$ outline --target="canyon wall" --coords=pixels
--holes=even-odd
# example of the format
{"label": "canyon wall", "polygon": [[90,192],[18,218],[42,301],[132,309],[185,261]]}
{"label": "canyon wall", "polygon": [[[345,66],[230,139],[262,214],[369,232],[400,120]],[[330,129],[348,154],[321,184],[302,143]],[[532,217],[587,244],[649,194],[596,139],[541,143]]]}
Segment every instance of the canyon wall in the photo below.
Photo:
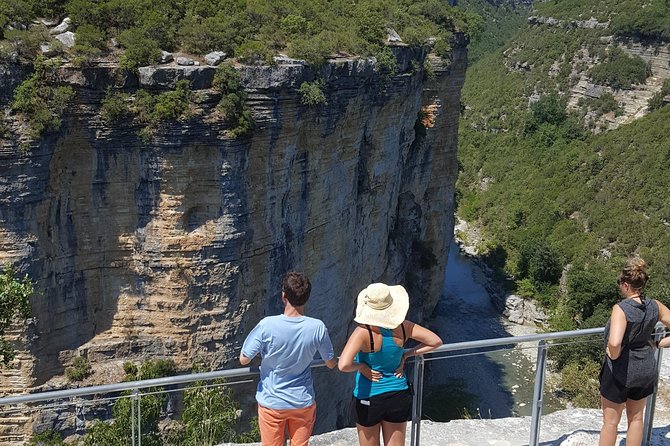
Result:
{"label": "canyon wall", "polygon": [[[13,333],[20,351],[11,368],[2,370],[0,389],[4,395],[69,386],[62,373],[74,356],[87,356],[95,372],[81,384],[113,383],[123,378],[123,362],[160,358],[172,358],[181,371],[198,361],[217,369],[237,367],[236,359],[245,336],[261,317],[280,313],[280,277],[290,269],[304,270],[314,285],[306,313],[325,320],[337,352],[341,349],[349,332],[358,291],[373,281],[405,284],[411,297],[410,317],[416,321],[430,315],[441,293],[449,243],[453,231],[454,185],[457,176],[456,139],[466,61],[465,38],[458,37],[450,62],[428,57],[435,77],[424,74],[425,50],[394,47],[399,69],[393,76],[381,76],[370,59],[333,58],[319,72],[293,60],[274,66],[238,66],[256,125],[250,137],[231,138],[215,109],[219,98],[210,85],[215,68],[164,66],[140,69],[139,75],[129,74],[108,63],[80,69],[63,65],[60,76],[75,89],[76,101],[67,111],[62,129],[25,148],[14,138],[0,140],[0,263],[11,262],[34,280],[38,292],[32,300],[33,318]],[[150,142],[142,141],[131,119],[111,126],[101,119],[101,103],[108,87],[131,92],[141,88],[157,91],[170,90],[179,78],[190,79],[193,109],[190,119],[163,124]],[[317,373],[318,432],[345,426],[353,377],[333,371]],[[17,445],[31,429],[31,419],[0,419],[0,443]],[[302,82],[322,78],[327,105],[303,106],[298,89]],[[21,69],[0,70],[0,85],[16,85]],[[39,423],[65,429],[56,415]]]}

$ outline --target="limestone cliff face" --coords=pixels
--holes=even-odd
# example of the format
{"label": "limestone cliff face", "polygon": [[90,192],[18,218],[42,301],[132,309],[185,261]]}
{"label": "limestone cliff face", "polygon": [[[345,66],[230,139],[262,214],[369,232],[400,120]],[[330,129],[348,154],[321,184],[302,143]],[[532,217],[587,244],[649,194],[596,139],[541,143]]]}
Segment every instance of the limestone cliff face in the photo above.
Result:
{"label": "limestone cliff face", "polygon": [[[261,317],[280,312],[280,276],[290,269],[304,270],[314,283],[307,314],[323,319],[339,352],[350,328],[357,292],[373,280],[407,285],[411,298],[411,318],[429,316],[441,292],[447,251],[453,230],[454,185],[457,173],[456,135],[465,65],[465,43],[459,41],[450,64],[435,63],[435,79],[425,82],[422,67],[423,51],[395,48],[400,70],[388,80],[376,74],[373,60],[334,59],[319,74],[300,64],[240,68],[256,125],[251,137],[232,139],[225,135],[225,125],[215,118],[216,95],[210,90],[213,67],[165,67],[142,70],[139,77],[123,75],[114,67],[99,66],[83,70],[63,67],[63,76],[76,90],[76,104],[68,111],[63,129],[22,152],[14,140],[0,141],[0,262],[12,261],[33,278],[40,293],[32,301],[34,318],[22,335],[22,348],[13,371],[3,371],[0,386],[7,393],[63,384],[62,373],[74,355],[87,355],[96,372],[86,383],[115,382],[122,374],[122,362],[156,357],[171,358],[184,370],[200,359],[215,368],[235,367],[242,340]],[[198,100],[192,119],[165,124],[150,143],[141,142],[131,121],[110,127],[100,118],[100,106],[107,87],[168,89],[181,77],[188,78]],[[317,390],[321,415],[319,431],[343,425],[353,376],[318,373]],[[328,104],[309,108],[301,104],[298,86],[318,76],[322,78]],[[7,75],[0,71],[0,85],[16,84]],[[9,425],[1,442],[9,441]],[[420,113],[425,126],[416,124]]]}

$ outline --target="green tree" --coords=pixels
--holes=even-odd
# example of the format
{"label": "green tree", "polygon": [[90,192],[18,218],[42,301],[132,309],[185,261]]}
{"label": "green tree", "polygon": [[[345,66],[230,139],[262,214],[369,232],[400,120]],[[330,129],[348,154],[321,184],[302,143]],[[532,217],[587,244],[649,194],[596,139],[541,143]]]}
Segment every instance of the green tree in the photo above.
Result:
{"label": "green tree", "polygon": [[26,274],[23,278],[17,277],[15,270],[10,264],[5,264],[0,273],[0,360],[5,367],[15,358],[15,351],[13,346],[9,341],[4,338],[6,329],[18,321],[23,321],[29,317],[31,309],[29,301],[34,292],[33,286],[31,281]]}
{"label": "green tree", "polygon": [[118,38],[120,43],[125,50],[120,59],[119,63],[121,67],[132,71],[136,71],[141,66],[151,65],[157,63],[160,58],[160,49],[157,41],[148,36],[142,29],[134,28],[122,32]]}
{"label": "green tree", "polygon": [[201,381],[189,386],[184,392],[184,411],[182,415],[182,422],[184,426],[184,438],[180,446],[211,446],[226,442],[235,442],[238,436],[235,429],[237,418],[238,407],[232,398],[230,388],[222,387],[223,381],[218,380],[213,383],[218,387],[206,387],[206,383]]}
{"label": "green tree", "polygon": [[530,108],[530,115],[528,123],[526,125],[526,131],[531,133],[539,129],[542,124],[559,125],[564,122],[567,117],[565,105],[565,100],[560,97],[557,93],[553,93],[542,96],[539,100],[533,103]]}

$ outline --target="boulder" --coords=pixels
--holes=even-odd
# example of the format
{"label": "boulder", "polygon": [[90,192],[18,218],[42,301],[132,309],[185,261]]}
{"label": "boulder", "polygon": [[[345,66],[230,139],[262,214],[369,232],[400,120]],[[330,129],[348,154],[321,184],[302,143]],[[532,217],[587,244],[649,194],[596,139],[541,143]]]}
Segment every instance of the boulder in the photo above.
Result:
{"label": "boulder", "polygon": [[224,52],[220,51],[214,51],[209,53],[204,56],[205,61],[208,65],[215,66],[219,65],[227,56],[228,55]]}
{"label": "boulder", "polygon": [[174,60],[172,53],[165,51],[161,51],[161,54],[160,58],[159,63],[162,64],[168,63]]}
{"label": "boulder", "polygon": [[387,35],[387,39],[386,39],[388,43],[402,43],[402,40],[398,33],[393,29],[392,28],[388,28],[386,29]]}
{"label": "boulder", "polygon": [[195,65],[195,60],[191,58],[185,57],[177,57],[176,60],[177,65],[184,66],[191,66]]}
{"label": "boulder", "polygon": [[305,65],[306,61],[305,60],[295,59],[291,58],[286,55],[282,54],[277,55],[279,56],[273,56],[273,61],[278,65]]}
{"label": "boulder", "polygon": [[56,35],[55,38],[56,39],[62,43],[66,48],[70,48],[74,46],[75,44],[75,34],[72,32],[68,31],[61,34]]}
{"label": "boulder", "polygon": [[530,323],[539,324],[544,324],[547,320],[546,314],[536,305],[534,301],[525,299],[523,297],[513,294],[505,296],[505,307],[502,314],[507,317],[509,321],[518,324]]}
{"label": "boulder", "polygon": [[69,17],[67,17],[63,19],[63,20],[59,25],[51,29],[50,32],[52,34],[60,34],[65,33],[69,29],[71,21]]}
{"label": "boulder", "polygon": [[58,50],[48,43],[43,43],[41,44],[40,45],[40,52],[46,57],[52,57],[57,55],[58,54]]}

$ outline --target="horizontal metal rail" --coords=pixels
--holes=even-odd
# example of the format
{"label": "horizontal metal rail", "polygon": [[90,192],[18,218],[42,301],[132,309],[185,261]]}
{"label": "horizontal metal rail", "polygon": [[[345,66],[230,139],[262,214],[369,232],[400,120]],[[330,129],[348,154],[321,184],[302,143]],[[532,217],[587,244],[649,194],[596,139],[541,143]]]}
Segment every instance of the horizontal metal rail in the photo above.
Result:
{"label": "horizontal metal rail", "polygon": [[[0,406],[62,399],[100,394],[126,391],[154,387],[161,387],[192,383],[198,381],[207,381],[222,378],[232,378],[253,376],[260,374],[257,366],[182,375],[135,381],[122,382],[118,383],[53,391],[38,392],[0,398]],[[590,329],[521,336],[515,336],[445,344],[427,354],[433,355],[445,352],[486,348],[547,340],[553,340],[581,336],[603,334],[604,327]],[[310,364],[313,368],[326,366],[322,360],[315,360]]]}
{"label": "horizontal metal rail", "polygon": [[604,327],[596,328],[559,332],[552,332],[533,335],[518,336],[514,336],[490,339],[486,339],[474,341],[468,341],[456,343],[444,344],[436,349],[427,354],[432,355],[443,352],[447,352],[509,345],[514,345],[524,343],[563,339],[567,338],[594,335],[599,335],[604,333]]}

